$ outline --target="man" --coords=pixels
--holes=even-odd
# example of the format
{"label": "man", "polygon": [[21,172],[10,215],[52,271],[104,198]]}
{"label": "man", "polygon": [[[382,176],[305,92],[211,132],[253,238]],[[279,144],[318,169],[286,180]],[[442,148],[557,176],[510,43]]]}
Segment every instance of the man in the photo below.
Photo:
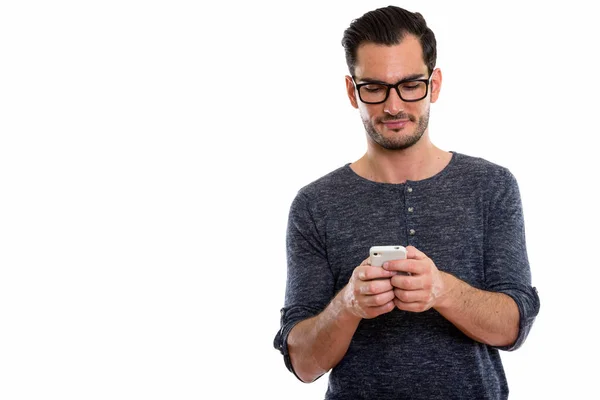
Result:
{"label": "man", "polygon": [[[431,143],[428,128],[430,104],[436,102],[441,89],[442,75],[436,64],[436,39],[421,15],[391,6],[371,11],[351,23],[342,40],[350,73],[346,78],[347,95],[353,107],[358,109],[367,133],[367,150],[363,157],[332,172],[302,188],[291,205],[287,233],[288,276],[281,326],[273,345],[282,352],[286,365],[302,382],[311,382],[331,370],[326,399],[507,399],[509,390],[498,350],[515,350],[524,343],[539,309],[539,299],[531,280],[525,242],[522,208],[517,181],[508,169],[487,161],[455,152],[445,152]],[[408,251],[406,260],[391,261],[378,268],[369,264],[368,249],[375,245],[405,245]]]}

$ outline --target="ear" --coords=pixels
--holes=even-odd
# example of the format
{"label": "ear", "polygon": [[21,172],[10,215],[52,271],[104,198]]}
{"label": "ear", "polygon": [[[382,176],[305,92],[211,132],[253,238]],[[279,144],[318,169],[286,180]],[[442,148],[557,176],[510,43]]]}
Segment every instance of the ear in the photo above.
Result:
{"label": "ear", "polygon": [[356,96],[356,92],[353,80],[351,76],[346,75],[345,78],[346,88],[347,90],[347,94],[351,104],[354,108],[358,108],[358,104]]}
{"label": "ear", "polygon": [[437,100],[439,96],[441,88],[442,82],[442,74],[441,69],[437,68],[433,71],[430,85],[431,95],[431,103],[435,103]]}

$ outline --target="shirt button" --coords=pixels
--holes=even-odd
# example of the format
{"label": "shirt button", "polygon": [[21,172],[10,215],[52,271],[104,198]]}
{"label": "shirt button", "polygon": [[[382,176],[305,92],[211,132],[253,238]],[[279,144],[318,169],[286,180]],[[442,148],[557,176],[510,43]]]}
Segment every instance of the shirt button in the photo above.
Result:
{"label": "shirt button", "polygon": [[407,190],[410,194],[413,190],[411,187],[408,187]]}
{"label": "shirt button", "polygon": [[408,212],[412,213],[414,210],[414,208],[413,207],[409,207],[408,210]]}
{"label": "shirt button", "polygon": [[415,231],[414,229],[410,229],[409,233],[410,233],[411,236],[414,236],[416,232]]}

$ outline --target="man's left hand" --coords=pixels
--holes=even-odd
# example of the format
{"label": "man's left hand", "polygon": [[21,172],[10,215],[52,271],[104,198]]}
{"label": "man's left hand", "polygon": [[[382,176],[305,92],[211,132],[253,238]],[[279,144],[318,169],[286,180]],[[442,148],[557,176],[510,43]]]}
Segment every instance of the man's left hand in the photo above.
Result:
{"label": "man's left hand", "polygon": [[411,275],[397,275],[392,277],[391,280],[395,295],[394,302],[397,307],[402,310],[414,312],[422,312],[434,307],[441,298],[448,290],[445,284],[443,272],[439,271],[434,262],[422,252],[412,246],[407,246],[407,259],[391,261],[384,263],[384,269],[409,273]]}

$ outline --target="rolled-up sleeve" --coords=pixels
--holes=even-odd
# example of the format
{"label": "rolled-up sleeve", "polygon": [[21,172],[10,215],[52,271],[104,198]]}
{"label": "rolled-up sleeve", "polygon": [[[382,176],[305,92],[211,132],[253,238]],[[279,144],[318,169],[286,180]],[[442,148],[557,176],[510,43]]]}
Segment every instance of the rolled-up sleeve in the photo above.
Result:
{"label": "rolled-up sleeve", "polygon": [[274,339],[274,346],[283,356],[286,367],[295,374],[290,359],[287,344],[288,335],[297,323],[317,315],[324,309],[334,296],[334,278],[328,262],[326,249],[322,235],[318,225],[319,218],[314,216],[318,211],[311,208],[307,195],[299,192],[291,205],[289,214],[286,237],[287,267],[285,302],[284,306],[281,310],[280,327]]}
{"label": "rolled-up sleeve", "polygon": [[487,216],[484,249],[484,261],[486,290],[503,293],[509,296],[515,301],[520,314],[519,331],[516,341],[508,346],[496,347],[500,350],[512,351],[522,346],[526,339],[531,329],[540,307],[540,300],[536,288],[532,286],[531,275],[526,246],[525,230],[521,197],[516,179],[508,169],[504,168],[495,172],[490,181],[490,198]]}

